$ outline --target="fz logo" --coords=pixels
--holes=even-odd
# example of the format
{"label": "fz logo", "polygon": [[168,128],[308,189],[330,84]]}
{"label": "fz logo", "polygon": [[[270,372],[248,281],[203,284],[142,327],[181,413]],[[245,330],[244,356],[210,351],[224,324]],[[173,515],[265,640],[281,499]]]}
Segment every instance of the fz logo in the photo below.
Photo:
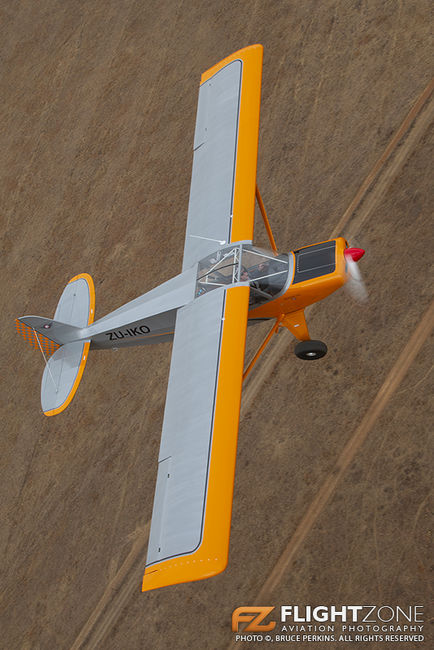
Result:
{"label": "fz logo", "polygon": [[273,630],[276,625],[276,621],[272,621],[266,624],[260,624],[264,619],[275,607],[259,606],[248,606],[244,607],[239,607],[235,609],[232,615],[232,632],[238,632],[239,628],[239,623],[248,622],[248,625],[245,627],[244,632],[265,632]]}

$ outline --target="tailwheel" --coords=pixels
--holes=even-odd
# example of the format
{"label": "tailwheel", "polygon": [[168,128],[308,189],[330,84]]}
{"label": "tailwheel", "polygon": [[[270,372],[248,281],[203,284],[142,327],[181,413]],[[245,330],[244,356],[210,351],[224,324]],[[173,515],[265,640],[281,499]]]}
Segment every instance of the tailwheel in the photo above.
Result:
{"label": "tailwheel", "polygon": [[315,360],[323,357],[327,352],[327,347],[325,343],[321,341],[317,340],[305,340],[307,341],[302,341],[297,344],[294,351],[297,357],[304,360]]}

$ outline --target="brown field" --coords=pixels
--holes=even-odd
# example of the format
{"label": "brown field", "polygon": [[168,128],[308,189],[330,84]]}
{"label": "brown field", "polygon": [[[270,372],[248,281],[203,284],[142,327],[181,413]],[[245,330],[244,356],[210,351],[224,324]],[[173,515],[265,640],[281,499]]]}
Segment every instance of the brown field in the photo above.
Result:
{"label": "brown field", "polygon": [[[1,547],[2,559],[0,646],[6,650],[237,648],[230,626],[232,610],[244,605],[424,605],[424,643],[292,643],[294,648],[431,648],[432,550],[432,366],[432,164],[432,3],[427,0],[324,0],[185,2],[146,0],[11,0],[0,5],[0,166],[2,382],[1,399]],[[280,332],[245,385],[241,413],[229,564],[225,572],[212,579],[140,594],[140,583],[145,561],[170,356],[170,345],[93,353],[75,399],[65,413],[51,419],[41,415],[39,394],[43,360],[15,334],[14,317],[26,314],[52,315],[64,285],[74,275],[87,271],[95,280],[97,318],[180,272],[188,202],[198,85],[201,72],[232,52],[256,41],[264,45],[264,59],[258,180],[279,249],[286,251],[339,234],[368,251],[360,264],[371,296],[367,305],[357,305],[342,291],[313,307],[308,313],[311,335],[326,341],[330,351],[323,361],[307,365],[294,357],[291,333]],[[268,327],[249,328],[247,357],[251,356]],[[266,245],[265,230],[257,220],[256,244]],[[265,648],[266,643],[245,643],[238,646]]]}

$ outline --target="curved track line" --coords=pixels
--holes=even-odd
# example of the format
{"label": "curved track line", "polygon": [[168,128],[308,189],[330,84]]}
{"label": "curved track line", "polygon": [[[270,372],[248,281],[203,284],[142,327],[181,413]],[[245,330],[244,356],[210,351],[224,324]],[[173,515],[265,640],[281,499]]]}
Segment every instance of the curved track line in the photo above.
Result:
{"label": "curved track line", "polygon": [[[369,216],[399,172],[432,120],[434,109],[434,103],[430,105],[423,111],[434,89],[434,80],[433,78],[421,94],[380,157],[362,184],[354,199],[345,211],[331,235],[330,239],[342,234],[343,230],[348,224],[356,209],[371,190],[371,194],[359,213],[358,217],[351,227],[351,237],[348,232],[348,239],[355,236],[358,230]],[[270,348],[266,358],[262,357],[258,362],[256,372],[249,376],[243,391],[242,400],[241,417],[248,410],[262,384],[266,379],[291,343],[292,339],[283,335],[278,341],[270,344]],[[400,150],[387,168],[386,163],[390,159],[398,144],[401,144]],[[308,313],[316,306],[314,305],[306,309]],[[402,138],[408,133],[408,138],[402,142]]]}
{"label": "curved track line", "polygon": [[338,236],[334,233],[340,233],[343,229],[352,214],[361,202],[386,162],[396,148],[399,142],[409,129],[413,122],[420,112],[434,90],[434,77],[418,98],[416,102],[410,111],[378,160],[368,175],[333,231],[332,237]]}
{"label": "curved track line", "polygon": [[[85,643],[85,648],[94,648],[102,641],[110,626],[116,619],[131,594],[140,583],[141,576],[146,559],[147,539],[140,538],[140,543],[134,542],[130,552],[122,566],[107,586],[102,597],[70,649],[79,650]],[[381,156],[368,175],[351,203],[340,219],[331,237],[342,231],[352,215],[379,175],[386,162],[421,111],[434,89],[434,78],[421,94]],[[291,344],[291,339],[283,335],[271,347],[267,356],[258,362],[259,367],[249,380],[243,392],[240,417],[242,418],[248,410],[258,391],[281,357],[283,352]],[[312,519],[312,509],[316,500],[312,504],[298,528],[293,538],[297,535],[308,516]],[[258,595],[258,599],[265,597],[263,591],[274,577],[274,570]],[[305,533],[297,544],[285,566],[286,567],[308,532],[307,528]],[[325,491],[320,504],[325,504],[328,498]],[[145,525],[143,530],[148,530],[150,526],[150,519]],[[283,558],[292,542],[292,539],[281,557]],[[312,524],[318,515],[315,510]],[[325,483],[320,493],[328,487]],[[347,449],[347,445],[341,455],[340,460]],[[335,488],[332,483],[330,495]],[[360,442],[355,451],[360,447]]]}
{"label": "curved track line", "polygon": [[407,137],[398,149],[375,184],[374,188],[369,192],[358,215],[352,220],[346,233],[346,238],[350,241],[361,228],[372,212],[396,178],[418,143],[425,132],[429,127],[434,117],[434,102],[424,104],[417,120],[410,129]]}
{"label": "curved track line", "polygon": [[[432,330],[434,326],[434,300],[419,323],[385,380],[359,426],[344,447],[330,474],[321,487],[295,531],[255,599],[254,604],[259,604],[270,601],[273,589],[277,586],[289,567],[295,555],[316,522],[357,453],[403,379]],[[232,642],[228,648],[236,648],[239,642]]]}
{"label": "curved track line", "polygon": [[258,599],[266,598],[282,577],[297,550],[316,521],[319,515],[371,430],[401,382],[434,327],[434,301],[433,301],[419,323],[385,380],[368,410],[353,435],[344,447],[333,469],[314,499],[267,580],[258,595]]}
{"label": "curved track line", "polygon": [[150,520],[145,526],[137,531],[133,536],[134,540],[130,551],[120,568],[107,585],[101,598],[71,647],[71,650],[79,650],[85,644],[85,648],[95,648],[105,635],[111,625],[115,620],[133,591],[139,588],[142,577],[150,524]]}

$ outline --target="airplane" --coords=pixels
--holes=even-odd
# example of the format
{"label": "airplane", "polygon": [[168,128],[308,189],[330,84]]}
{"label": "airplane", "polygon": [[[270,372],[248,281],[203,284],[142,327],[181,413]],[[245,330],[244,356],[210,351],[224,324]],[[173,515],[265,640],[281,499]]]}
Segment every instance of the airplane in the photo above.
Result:
{"label": "airplane", "polygon": [[[111,349],[173,341],[147,558],[142,587],[144,591],[215,576],[227,567],[242,383],[273,336],[281,328],[287,328],[298,341],[294,353],[302,360],[318,360],[328,352],[324,342],[310,339],[304,309],[329,295],[345,284],[353,285],[359,294],[364,292],[356,264],[365,251],[350,246],[343,236],[279,254],[256,182],[263,47],[257,43],[234,53],[201,74],[193,151],[193,164],[182,271],[177,276],[94,322],[95,294],[92,277],[85,273],[73,277],[64,289],[53,318],[27,316],[16,319],[17,329],[35,349],[40,349],[46,362],[41,387],[42,411],[48,417],[64,412],[77,391],[90,350]],[[273,326],[251,363],[243,370],[247,324],[252,325],[271,319]],[[255,198],[258,203],[270,241],[271,251],[253,246]]]}

